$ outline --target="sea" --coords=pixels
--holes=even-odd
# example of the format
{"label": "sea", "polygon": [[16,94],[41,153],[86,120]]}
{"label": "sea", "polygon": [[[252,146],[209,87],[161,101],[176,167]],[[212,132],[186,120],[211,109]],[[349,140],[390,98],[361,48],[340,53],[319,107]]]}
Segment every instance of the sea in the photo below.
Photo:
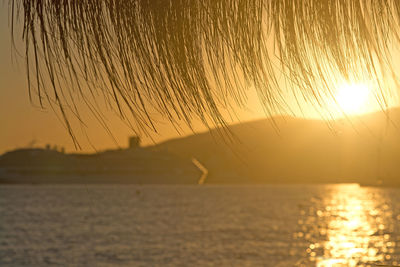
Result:
{"label": "sea", "polygon": [[332,184],[328,185],[105,185],[0,185],[0,266],[273,266],[372,266],[387,265],[400,266],[400,188],[361,187],[356,184]]}

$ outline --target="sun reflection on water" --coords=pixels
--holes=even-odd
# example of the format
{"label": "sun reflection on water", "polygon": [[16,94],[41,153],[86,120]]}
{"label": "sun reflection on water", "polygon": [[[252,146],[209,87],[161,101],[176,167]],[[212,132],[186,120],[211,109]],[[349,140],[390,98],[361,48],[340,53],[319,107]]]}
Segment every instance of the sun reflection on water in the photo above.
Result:
{"label": "sun reflection on water", "polygon": [[[316,267],[347,266],[377,266],[373,264],[393,264],[389,266],[398,264],[391,256],[396,244],[391,239],[390,231],[385,224],[385,218],[392,215],[388,205],[379,201],[379,198],[373,196],[368,188],[363,188],[356,185],[342,185],[334,187],[331,195],[318,201],[322,204],[313,212],[313,216],[309,216],[304,223],[310,225],[307,232],[318,232],[317,237],[314,233],[314,238],[309,237],[310,245],[307,251],[310,262],[314,262]],[[306,230],[304,226],[302,230]]]}
{"label": "sun reflection on water", "polygon": [[374,234],[378,229],[374,228],[368,219],[367,215],[368,211],[373,209],[371,201],[366,201],[362,202],[357,196],[357,194],[347,192],[343,194],[344,189],[340,188],[333,197],[330,204],[335,207],[334,214],[331,215],[331,219],[328,225],[327,234],[327,241],[322,244],[325,250],[324,257],[317,259],[317,266],[331,266],[340,263],[350,266],[357,266],[358,259],[362,258],[364,261],[371,262],[382,260],[382,255],[378,255],[378,250],[370,245]]}

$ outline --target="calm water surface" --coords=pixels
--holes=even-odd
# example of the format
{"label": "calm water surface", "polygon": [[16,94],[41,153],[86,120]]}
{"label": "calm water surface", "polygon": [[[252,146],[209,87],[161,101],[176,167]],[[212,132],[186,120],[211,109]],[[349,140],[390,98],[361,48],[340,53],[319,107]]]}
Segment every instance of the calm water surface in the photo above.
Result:
{"label": "calm water surface", "polygon": [[400,189],[359,187],[355,185],[281,186],[84,186],[0,186],[0,266],[283,266],[374,266],[378,264],[400,265]]}

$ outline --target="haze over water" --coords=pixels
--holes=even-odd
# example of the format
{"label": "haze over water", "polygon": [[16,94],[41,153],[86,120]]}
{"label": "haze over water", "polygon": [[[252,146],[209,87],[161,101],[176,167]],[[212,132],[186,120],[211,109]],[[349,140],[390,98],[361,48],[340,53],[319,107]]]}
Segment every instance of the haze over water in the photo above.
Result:
{"label": "haze over water", "polygon": [[153,186],[28,186],[0,186],[0,212],[2,216],[0,223],[0,266],[231,266],[373,266],[378,263],[395,265],[400,263],[400,189],[361,187],[357,185],[259,186]]}

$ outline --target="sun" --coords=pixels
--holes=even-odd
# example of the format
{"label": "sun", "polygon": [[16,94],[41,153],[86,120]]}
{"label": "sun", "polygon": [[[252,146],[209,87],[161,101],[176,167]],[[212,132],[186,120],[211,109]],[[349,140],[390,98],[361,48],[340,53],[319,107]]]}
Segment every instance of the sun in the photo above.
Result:
{"label": "sun", "polygon": [[350,84],[345,84],[341,86],[338,90],[336,94],[335,99],[341,111],[348,115],[354,115],[367,112],[368,110],[367,104],[371,94],[371,90],[369,88],[366,84],[357,83]]}

